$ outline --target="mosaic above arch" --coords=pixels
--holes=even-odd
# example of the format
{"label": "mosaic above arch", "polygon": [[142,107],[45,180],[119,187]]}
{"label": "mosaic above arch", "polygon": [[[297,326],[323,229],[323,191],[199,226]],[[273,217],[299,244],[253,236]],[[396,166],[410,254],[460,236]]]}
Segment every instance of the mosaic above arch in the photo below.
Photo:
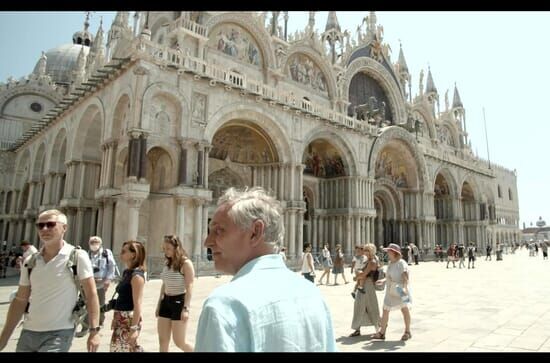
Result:
{"label": "mosaic above arch", "polygon": [[294,81],[307,86],[318,92],[328,95],[328,91],[327,82],[324,74],[311,58],[301,53],[296,53],[291,55],[287,62],[288,66],[287,73],[293,81]]}
{"label": "mosaic above arch", "polygon": [[344,176],[347,175],[343,160],[339,151],[334,146],[324,139],[317,139],[319,140],[312,141],[306,148],[303,155],[302,162],[305,164],[304,173],[312,175],[316,177],[328,178]]}
{"label": "mosaic above arch", "polygon": [[216,28],[207,44],[210,48],[215,49],[223,53],[236,58],[240,61],[254,65],[259,66],[263,63],[263,59],[257,43],[251,35],[243,28],[235,24],[222,24]]}
{"label": "mosaic above arch", "polygon": [[222,128],[215,134],[212,143],[212,149],[208,155],[213,158],[223,160],[229,159],[234,162],[246,164],[251,163],[255,164],[276,162],[278,159],[275,149],[270,139],[260,131],[250,125],[244,124],[234,124]]}
{"label": "mosaic above arch", "polygon": [[407,179],[407,168],[405,160],[397,155],[398,154],[389,150],[384,150],[380,155],[375,164],[375,179],[382,178],[392,181],[396,187],[405,188],[409,187],[411,183]]}

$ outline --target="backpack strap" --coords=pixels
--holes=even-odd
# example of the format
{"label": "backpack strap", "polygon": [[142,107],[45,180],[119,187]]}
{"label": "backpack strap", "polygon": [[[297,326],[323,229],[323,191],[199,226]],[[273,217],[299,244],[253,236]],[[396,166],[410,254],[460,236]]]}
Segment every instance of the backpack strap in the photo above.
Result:
{"label": "backpack strap", "polygon": [[106,259],[106,263],[107,267],[109,265],[108,250],[104,248],[102,252],[102,257]]}
{"label": "backpack strap", "polygon": [[28,272],[28,277],[30,283],[30,276],[32,271],[36,264],[36,260],[39,254],[40,254],[39,250],[31,255],[31,257],[28,262],[23,265],[27,268]]}

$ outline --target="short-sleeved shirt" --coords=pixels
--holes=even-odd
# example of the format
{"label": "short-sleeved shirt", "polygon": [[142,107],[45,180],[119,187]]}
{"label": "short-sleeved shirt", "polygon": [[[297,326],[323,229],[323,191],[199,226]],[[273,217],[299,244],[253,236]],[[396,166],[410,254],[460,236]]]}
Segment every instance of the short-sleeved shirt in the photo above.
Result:
{"label": "short-sleeved shirt", "polygon": [[[24,266],[30,259],[32,255],[27,257],[22,266],[19,285],[24,286],[31,286],[31,302],[28,315],[24,322],[23,329],[39,332],[75,328],[72,319],[72,311],[77,301],[78,293],[73,274],[66,265],[74,247],[65,241],[63,246],[56,256],[46,263],[41,255],[37,255],[36,262],[29,280],[28,269]],[[93,269],[87,253],[80,249],[77,253],[77,274],[79,281],[93,276]]]}
{"label": "short-sleeved shirt", "polygon": [[318,288],[286,267],[280,256],[276,254],[269,254],[254,259],[245,264],[237,273],[231,282],[214,290],[204,303],[198,324],[195,342],[195,351],[238,352],[317,352],[337,351],[330,311]]}

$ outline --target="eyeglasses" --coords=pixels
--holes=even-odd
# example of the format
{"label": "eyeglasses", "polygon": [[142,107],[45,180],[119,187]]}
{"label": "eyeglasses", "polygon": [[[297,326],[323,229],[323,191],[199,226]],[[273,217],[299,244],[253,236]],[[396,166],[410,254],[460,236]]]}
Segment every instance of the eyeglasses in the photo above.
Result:
{"label": "eyeglasses", "polygon": [[35,224],[38,229],[41,230],[46,226],[49,229],[51,229],[55,227],[58,222],[50,221],[48,222],[39,222]]}

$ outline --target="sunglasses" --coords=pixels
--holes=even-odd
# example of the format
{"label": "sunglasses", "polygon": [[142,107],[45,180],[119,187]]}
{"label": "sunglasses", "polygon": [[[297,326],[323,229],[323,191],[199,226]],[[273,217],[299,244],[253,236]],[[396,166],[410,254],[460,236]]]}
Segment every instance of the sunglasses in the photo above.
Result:
{"label": "sunglasses", "polygon": [[55,222],[51,221],[49,222],[39,222],[35,224],[38,229],[41,230],[46,226],[49,229],[51,229],[55,227],[58,222]]}

